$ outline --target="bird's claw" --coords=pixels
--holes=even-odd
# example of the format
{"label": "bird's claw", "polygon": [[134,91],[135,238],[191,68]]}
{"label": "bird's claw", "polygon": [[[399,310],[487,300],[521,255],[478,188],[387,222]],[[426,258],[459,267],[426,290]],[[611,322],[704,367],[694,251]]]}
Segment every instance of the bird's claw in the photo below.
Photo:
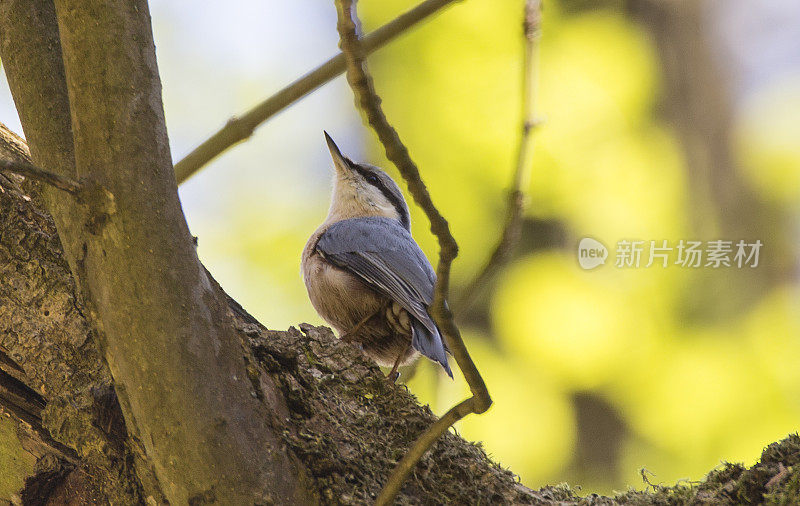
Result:
{"label": "bird's claw", "polygon": [[395,369],[390,372],[386,377],[391,383],[396,384],[396,383],[400,376],[400,372],[399,371]]}

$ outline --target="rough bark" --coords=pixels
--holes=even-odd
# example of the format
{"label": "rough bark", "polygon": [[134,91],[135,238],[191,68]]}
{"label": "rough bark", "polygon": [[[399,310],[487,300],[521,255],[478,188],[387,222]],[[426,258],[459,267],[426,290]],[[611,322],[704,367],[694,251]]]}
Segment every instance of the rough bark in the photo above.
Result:
{"label": "rough bark", "polygon": [[[131,465],[132,454],[127,450],[127,436],[108,371],[97,349],[94,336],[79,299],[52,220],[38,196],[35,185],[10,176],[0,177],[0,408],[19,421],[19,435],[25,449],[38,459],[37,474],[29,480],[27,496],[52,497],[58,484],[68,481],[86,497],[96,495],[111,498],[118,502],[139,501],[139,485]],[[0,130],[0,155],[21,161],[29,161],[24,143],[2,126]],[[105,476],[101,482],[90,478],[98,475]]]}

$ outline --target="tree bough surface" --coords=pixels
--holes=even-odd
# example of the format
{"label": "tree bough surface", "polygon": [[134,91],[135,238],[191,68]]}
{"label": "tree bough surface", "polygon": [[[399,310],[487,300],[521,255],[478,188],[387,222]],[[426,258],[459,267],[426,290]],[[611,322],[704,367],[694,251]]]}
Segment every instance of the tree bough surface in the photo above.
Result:
{"label": "tree bough surface", "polygon": [[[71,277],[52,220],[26,181],[4,177],[0,196],[0,250],[3,279],[0,302],[0,373],[24,385],[31,404],[45,403],[32,417],[53,440],[41,441],[34,432],[25,437],[37,447],[37,475],[30,478],[22,496],[27,501],[65,500],[79,498],[128,504],[145,502],[132,465],[141,455],[140,443],[127,435],[110,379]],[[309,478],[308,489],[323,504],[364,504],[372,501],[393,468],[416,437],[436,419],[433,414],[402,387],[389,385],[381,371],[355,348],[336,339],[329,329],[301,325],[302,330],[269,331],[230,299],[231,311],[247,362],[250,379],[259,395],[276,390],[267,385],[276,385],[283,399],[265,399],[268,404],[281,406],[270,421],[280,432],[289,451],[302,463]],[[567,498],[559,488],[537,492],[520,485],[514,475],[491,461],[480,447],[448,433],[422,461],[398,498],[402,504],[459,503],[538,503]],[[0,402],[4,410],[19,420],[21,414],[9,409],[10,403]],[[58,453],[62,446],[76,459],[72,462]],[[31,422],[19,423],[23,429]]]}
{"label": "tree bough surface", "polygon": [[[140,444],[127,434],[111,381],[69,272],[52,220],[37,197],[36,184],[11,176],[0,177],[0,410],[18,422],[18,434],[26,450],[38,458],[34,476],[29,477],[20,498],[27,504],[61,504],[73,500],[94,503],[140,504],[146,502],[133,464],[140,455]],[[321,504],[371,504],[396,464],[417,437],[436,419],[434,415],[403,387],[390,385],[377,367],[362,356],[359,350],[336,339],[328,328],[305,325],[285,331],[268,331],[232,300],[228,301],[256,393],[279,392],[281,399],[263,399],[278,409],[269,420],[306,473],[308,491]],[[398,504],[584,504],[588,505],[797,504],[800,496],[800,437],[793,435],[766,448],[760,462],[749,469],[729,463],[711,472],[703,482],[664,486],[650,486],[644,491],[630,491],[611,498],[592,495],[584,497],[564,484],[535,491],[520,484],[516,476],[490,460],[481,447],[449,432],[425,455],[397,497]],[[9,149],[14,137],[0,128],[0,156],[26,158],[26,152]]]}

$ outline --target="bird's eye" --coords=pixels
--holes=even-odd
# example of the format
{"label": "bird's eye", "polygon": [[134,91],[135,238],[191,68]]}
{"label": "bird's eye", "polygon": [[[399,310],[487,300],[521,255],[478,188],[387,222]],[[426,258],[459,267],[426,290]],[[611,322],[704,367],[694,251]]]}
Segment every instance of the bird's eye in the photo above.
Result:
{"label": "bird's eye", "polygon": [[379,180],[377,176],[373,174],[365,174],[365,179],[370,183],[376,186],[379,182]]}

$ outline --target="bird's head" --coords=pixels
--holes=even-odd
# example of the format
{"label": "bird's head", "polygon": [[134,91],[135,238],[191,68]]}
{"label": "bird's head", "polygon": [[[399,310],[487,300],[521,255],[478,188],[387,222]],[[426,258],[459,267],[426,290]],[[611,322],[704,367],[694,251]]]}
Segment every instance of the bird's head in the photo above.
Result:
{"label": "bird's head", "polygon": [[398,220],[406,229],[410,229],[409,210],[401,191],[392,178],[379,168],[371,165],[357,163],[344,156],[330,136],[325,131],[325,137],[333,160],[336,173],[335,175],[332,201],[328,217],[328,221],[339,221],[345,219],[370,216],[381,216]]}

